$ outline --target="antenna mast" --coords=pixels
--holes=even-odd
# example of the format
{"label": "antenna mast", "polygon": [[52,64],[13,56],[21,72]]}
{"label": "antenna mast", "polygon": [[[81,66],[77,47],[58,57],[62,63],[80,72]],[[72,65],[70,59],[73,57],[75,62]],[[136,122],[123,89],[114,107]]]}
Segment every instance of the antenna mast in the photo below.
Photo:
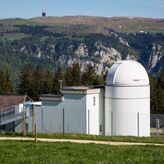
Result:
{"label": "antenna mast", "polygon": [[46,16],[46,12],[44,10],[44,0],[42,0],[42,17],[45,17]]}

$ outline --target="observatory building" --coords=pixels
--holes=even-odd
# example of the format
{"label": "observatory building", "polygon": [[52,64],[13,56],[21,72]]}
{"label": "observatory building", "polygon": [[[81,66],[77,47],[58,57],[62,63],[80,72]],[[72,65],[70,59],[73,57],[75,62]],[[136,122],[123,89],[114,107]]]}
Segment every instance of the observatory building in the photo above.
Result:
{"label": "observatory building", "polygon": [[[145,69],[141,64],[136,61],[128,60],[123,61],[118,61],[109,69],[106,80],[106,86],[99,86],[85,87],[81,86],[77,87],[64,87],[62,90],[62,94],[57,96],[55,95],[41,95],[42,106],[34,108],[34,114],[35,118],[26,118],[26,129],[28,132],[32,131],[31,121],[35,119],[37,130],[36,128],[37,132],[44,133],[71,133],[92,134],[97,135],[130,136],[150,136],[150,92],[149,79]],[[21,125],[18,125],[14,131],[21,131]]]}
{"label": "observatory building", "polygon": [[139,63],[131,60],[121,61],[117,62],[109,69],[108,74],[106,79],[105,94],[105,135],[112,135],[119,136],[117,135],[130,136],[150,136],[150,92],[149,79],[146,71],[143,66]]}

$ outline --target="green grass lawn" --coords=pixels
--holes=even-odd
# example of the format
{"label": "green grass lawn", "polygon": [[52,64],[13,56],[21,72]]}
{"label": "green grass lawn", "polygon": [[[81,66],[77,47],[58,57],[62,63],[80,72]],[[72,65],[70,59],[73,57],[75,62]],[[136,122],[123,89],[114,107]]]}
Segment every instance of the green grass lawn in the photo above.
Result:
{"label": "green grass lawn", "polygon": [[48,163],[46,164],[55,163],[82,163],[86,164],[87,163],[114,163],[112,164],[121,163],[129,164],[136,163],[140,163],[155,164],[160,163],[160,164],[164,163],[164,148],[155,146],[115,146],[107,145],[85,144],[61,143],[54,143],[26,142],[4,141],[0,141],[0,164],[7,163],[37,163],[35,164]]}

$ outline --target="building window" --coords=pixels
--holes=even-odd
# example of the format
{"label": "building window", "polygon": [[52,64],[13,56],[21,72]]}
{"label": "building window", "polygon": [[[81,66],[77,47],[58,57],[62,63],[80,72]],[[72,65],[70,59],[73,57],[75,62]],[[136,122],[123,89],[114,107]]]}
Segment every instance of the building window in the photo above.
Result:
{"label": "building window", "polygon": [[97,105],[96,104],[96,99],[97,98],[93,97],[93,106]]}

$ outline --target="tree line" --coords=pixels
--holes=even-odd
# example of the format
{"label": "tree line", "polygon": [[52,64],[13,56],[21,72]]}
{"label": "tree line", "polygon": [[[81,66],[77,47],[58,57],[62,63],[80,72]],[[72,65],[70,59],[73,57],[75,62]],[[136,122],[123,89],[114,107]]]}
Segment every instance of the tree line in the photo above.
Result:
{"label": "tree line", "polygon": [[33,65],[29,64],[30,65],[25,65],[20,74],[20,81],[18,85],[17,86],[17,93],[22,94],[26,94],[34,100],[38,100],[40,95],[43,94],[60,94],[60,82],[58,81],[62,80],[63,84],[63,86],[78,86],[83,85],[83,86],[104,84],[104,77],[96,74],[94,67],[90,64],[88,64],[84,72],[82,72],[79,63],[74,63],[71,67],[67,67],[65,71],[60,64],[54,74],[49,68],[44,68],[39,66],[35,67]]}
{"label": "tree line", "polygon": [[150,94],[151,96],[150,95],[151,100],[150,98],[151,102],[150,100],[151,106],[151,113],[163,113],[164,115],[164,72],[160,73],[158,76],[154,76],[150,75],[149,77],[150,81]]}
{"label": "tree line", "polygon": [[[42,94],[61,94],[60,89],[60,84],[59,80],[62,80],[63,84],[63,86],[80,86],[103,85],[105,82],[105,75],[97,75],[94,68],[91,64],[88,64],[84,71],[82,73],[81,68],[79,63],[75,63],[71,66],[64,69],[63,69],[61,65],[58,66],[55,72],[55,74],[50,68],[42,67],[44,66],[39,66],[35,67],[34,65],[30,64],[25,65],[22,69],[20,73],[20,77],[19,82],[16,87],[16,88],[13,87],[10,74],[7,68],[4,71],[0,70],[0,93],[1,95],[6,94],[22,94],[27,95],[33,99],[34,100],[39,100],[39,96]],[[164,73],[162,72],[157,76],[149,75],[151,91],[151,113],[164,113]]]}
{"label": "tree line", "polygon": [[9,94],[13,93],[13,88],[11,79],[10,74],[8,69],[3,70],[5,71],[0,70],[0,94],[3,94],[1,95],[5,94]]}

